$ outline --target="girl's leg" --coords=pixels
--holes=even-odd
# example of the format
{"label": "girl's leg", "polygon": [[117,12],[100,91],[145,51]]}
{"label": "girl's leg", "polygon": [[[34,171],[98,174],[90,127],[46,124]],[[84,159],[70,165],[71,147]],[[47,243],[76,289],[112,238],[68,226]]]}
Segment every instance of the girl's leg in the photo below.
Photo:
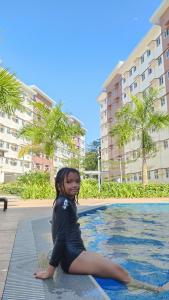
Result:
{"label": "girl's leg", "polygon": [[129,275],[127,271],[118,265],[114,263],[110,260],[96,253],[91,252],[87,251],[83,251],[72,263],[69,268],[69,273],[74,274],[85,274],[99,276],[99,277],[112,278],[118,280],[131,287],[137,288],[140,289],[144,289],[158,292],[162,290],[162,288],[159,288],[155,286],[142,282],[135,280]]}

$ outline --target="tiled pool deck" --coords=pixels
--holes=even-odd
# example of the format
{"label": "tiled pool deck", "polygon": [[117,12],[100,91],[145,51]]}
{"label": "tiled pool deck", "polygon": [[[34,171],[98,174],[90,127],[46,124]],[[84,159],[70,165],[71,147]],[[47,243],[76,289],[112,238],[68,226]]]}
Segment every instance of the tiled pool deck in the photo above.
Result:
{"label": "tiled pool deck", "polygon": [[[27,267],[27,271],[31,275],[36,267],[36,262],[34,260],[33,244],[30,243],[30,250],[27,244],[28,253],[22,253],[20,243],[22,238],[22,244],[23,242],[22,230],[25,229],[29,237],[30,238],[25,239],[25,243],[30,240],[31,242],[31,231],[29,230],[30,222],[33,222],[34,232],[36,232],[38,228],[42,228],[42,226],[34,226],[41,222],[43,224],[40,219],[48,220],[52,213],[52,200],[29,200],[25,201],[17,199],[9,198],[8,209],[5,213],[0,206],[0,299],[4,298],[10,300],[2,293],[7,289],[11,279],[9,275],[12,274],[10,270],[7,282],[6,280],[14,242],[18,246],[13,248],[19,252],[13,253],[15,258],[14,261],[17,261],[17,257],[18,255],[20,260],[30,253],[29,250],[31,251],[32,259]],[[42,289],[42,281],[36,280],[37,291],[38,293],[38,298],[27,297],[26,295],[21,297],[21,293],[26,289],[20,290],[20,297],[18,292],[18,296],[9,299],[15,300],[20,299],[56,299],[56,292],[60,290],[60,295],[57,296],[57,299],[71,299],[70,294],[62,298],[62,283],[67,284],[69,280],[69,286],[74,285],[75,283],[73,278],[70,279],[70,275],[65,275],[60,272],[57,281],[57,289],[56,284],[53,288],[53,298],[51,296],[46,297],[47,291],[52,289],[50,285],[51,281],[45,282],[45,287],[46,291],[45,298],[43,293],[44,287]],[[79,200],[80,204],[77,209],[81,211],[95,207],[103,204],[132,203],[169,203],[169,198],[147,199],[142,198],[140,199],[115,199],[111,198],[109,199],[83,199]],[[89,294],[86,299],[96,299],[100,300],[97,294],[94,298],[92,295],[93,291],[89,286]],[[31,294],[31,282],[35,285],[35,279],[30,276],[29,288],[28,292]],[[90,280],[85,282],[86,276],[83,280],[84,285],[90,285]],[[9,266],[14,268],[16,267],[13,263]],[[78,285],[78,279],[76,275],[76,285]],[[72,295],[72,299],[76,299],[75,295]],[[18,230],[17,239],[15,240],[17,230]],[[80,282],[82,279],[79,275]],[[19,280],[19,278],[15,278],[15,280]],[[6,281],[6,289],[4,289]],[[39,233],[35,236],[40,236]],[[34,246],[38,247],[38,244]],[[82,299],[85,299],[84,295]],[[22,276],[21,272],[20,276]]]}

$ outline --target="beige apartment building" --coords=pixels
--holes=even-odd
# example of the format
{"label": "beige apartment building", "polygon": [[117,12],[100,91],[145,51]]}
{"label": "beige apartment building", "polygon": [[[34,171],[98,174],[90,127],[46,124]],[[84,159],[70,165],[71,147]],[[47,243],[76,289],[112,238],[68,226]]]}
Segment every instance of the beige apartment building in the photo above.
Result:
{"label": "beige apartment building", "polygon": [[[125,62],[120,62],[106,80],[103,86],[104,90],[100,94],[97,100],[100,105],[101,146],[102,162],[102,169],[104,176],[118,181],[133,182],[137,182],[141,181],[141,176],[142,164],[141,159],[137,157],[139,146],[139,141],[137,137],[134,138],[120,150],[117,146],[116,141],[110,137],[109,132],[110,128],[115,124],[115,112],[126,103],[131,101],[131,95],[141,96],[142,92],[152,86],[157,87],[161,87],[159,98],[154,109],[155,110],[169,113],[169,1],[165,0],[150,19],[153,24],[151,29],[133,51]],[[152,136],[158,150],[157,154],[148,160],[148,177],[151,182],[169,182],[169,128],[158,132],[151,132]]]}
{"label": "beige apartment building", "polygon": [[[24,112],[16,111],[14,115],[8,115],[1,111],[0,112],[0,183],[8,182],[15,180],[18,176],[23,174],[32,170],[39,170],[48,171],[50,168],[50,159],[43,154],[39,154],[37,155],[33,154],[25,155],[21,158],[18,157],[19,150],[28,143],[27,139],[19,138],[17,134],[21,127],[27,123],[32,122],[35,116],[35,112],[32,103],[35,101],[39,101],[43,103],[50,108],[52,108],[54,101],[47,95],[35,85],[29,86],[21,82],[22,88],[23,104],[25,108]],[[56,145],[56,149],[54,163],[56,172],[59,168],[64,166],[66,159],[71,158],[74,154],[69,151],[65,145]],[[75,145],[79,151],[80,155],[85,156],[85,136],[78,136],[75,140]],[[83,126],[81,122],[74,117],[69,115],[70,122],[77,122]]]}

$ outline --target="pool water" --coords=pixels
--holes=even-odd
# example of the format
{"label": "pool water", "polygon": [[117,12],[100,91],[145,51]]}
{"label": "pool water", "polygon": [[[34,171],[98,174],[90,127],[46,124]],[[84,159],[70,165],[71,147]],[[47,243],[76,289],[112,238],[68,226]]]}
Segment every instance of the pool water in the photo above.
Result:
{"label": "pool water", "polygon": [[[102,209],[98,209],[90,213],[84,214],[80,219],[82,235],[87,249],[103,254],[104,256],[126,268],[135,279],[156,285],[161,286],[169,281],[169,228],[168,224],[169,220],[169,204],[121,204],[117,205],[112,205]],[[143,290],[129,289],[124,285],[119,282],[112,279],[96,278],[96,280],[109,296],[112,300],[125,300],[136,299],[140,300],[163,299],[169,299],[169,291],[160,293],[159,294]]]}

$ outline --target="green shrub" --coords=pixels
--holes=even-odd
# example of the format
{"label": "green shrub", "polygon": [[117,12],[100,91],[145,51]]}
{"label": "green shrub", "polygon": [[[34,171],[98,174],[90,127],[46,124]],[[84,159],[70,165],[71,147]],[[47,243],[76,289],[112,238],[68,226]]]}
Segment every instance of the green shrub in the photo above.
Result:
{"label": "green shrub", "polygon": [[0,188],[0,191],[3,195],[3,193],[6,194],[16,195],[20,195],[22,189],[23,188],[16,183],[18,182],[12,182],[10,183],[2,184]]}
{"label": "green shrub", "polygon": [[82,179],[80,191],[79,198],[94,198],[99,196],[98,185],[98,184],[97,180],[93,179],[84,179],[83,181]]}
{"label": "green shrub", "polygon": [[34,172],[30,172],[26,173],[25,174],[18,177],[17,179],[17,183],[20,184],[29,184],[27,185],[34,184],[42,184],[46,182],[49,182],[50,178],[49,173],[38,171]]}
{"label": "green shrub", "polygon": [[[169,197],[169,184],[160,184],[150,183],[145,187],[140,183],[124,183],[110,182],[106,181],[101,185],[101,189],[99,194],[98,185],[98,181],[95,179],[84,179],[81,183],[81,187],[80,191],[79,198],[123,198],[160,197]],[[49,177],[49,173],[37,172],[30,172],[19,177],[15,183],[0,184],[0,194],[13,194],[18,195],[25,199],[50,199],[55,197],[55,189],[50,184]]]}
{"label": "green shrub", "polygon": [[105,198],[136,198],[147,197],[145,198],[154,197],[168,197],[169,195],[169,184],[157,184],[153,183],[149,184],[145,187],[140,183],[123,183],[109,182],[105,181],[101,186],[101,189],[99,194],[97,181],[95,181],[95,183],[91,180],[86,180],[85,178],[85,182],[82,181],[82,189],[80,195],[81,198],[88,198],[92,197]]}
{"label": "green shrub", "polygon": [[24,187],[21,193],[21,197],[24,199],[51,199],[55,197],[55,192],[53,187],[49,184],[51,183],[45,183],[40,185],[35,183],[31,185],[24,185]]}

